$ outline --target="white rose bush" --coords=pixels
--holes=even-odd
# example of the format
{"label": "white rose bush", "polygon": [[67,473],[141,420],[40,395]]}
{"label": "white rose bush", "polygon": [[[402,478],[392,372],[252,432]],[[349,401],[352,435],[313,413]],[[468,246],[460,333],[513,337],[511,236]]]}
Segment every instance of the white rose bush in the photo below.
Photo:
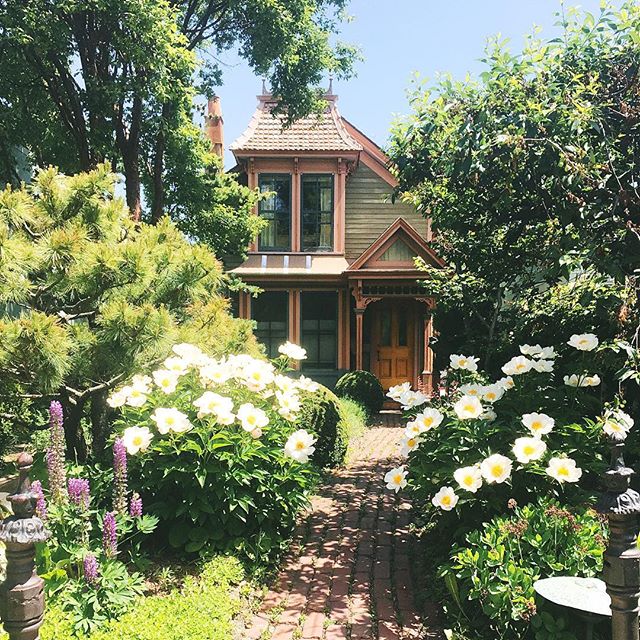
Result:
{"label": "white rose bush", "polygon": [[404,383],[391,388],[387,395],[401,405],[405,411],[406,425],[400,448],[403,464],[402,482],[390,482],[398,473],[388,473],[385,479],[388,489],[411,491],[422,504],[428,505],[427,518],[436,523],[442,518],[448,524],[454,516],[465,529],[505,511],[509,498],[523,505],[542,497],[555,498],[578,505],[584,495],[593,495],[599,474],[605,469],[608,452],[603,436],[625,437],[633,426],[633,420],[622,410],[620,400],[614,396],[606,404],[603,400],[596,353],[601,346],[596,334],[572,334],[562,346],[525,345],[500,367],[503,377],[493,379],[478,369],[478,357],[457,353],[450,357],[450,367],[445,376],[448,386],[430,397]]}
{"label": "white rose bush", "polygon": [[214,550],[240,552],[253,561],[261,562],[278,553],[295,523],[296,514],[307,504],[308,494],[318,474],[313,462],[317,438],[296,422],[303,403],[312,400],[320,385],[302,376],[296,379],[286,375],[291,360],[303,360],[307,355],[301,347],[287,343],[280,348],[281,355],[273,361],[264,361],[245,354],[212,358],[193,345],[184,344],[173,346],[173,354],[147,375],[138,375],[111,394],[108,403],[121,413],[115,425],[129,456],[131,479],[149,511],[160,517],[163,522],[159,528],[172,546],[190,553],[208,553]]}

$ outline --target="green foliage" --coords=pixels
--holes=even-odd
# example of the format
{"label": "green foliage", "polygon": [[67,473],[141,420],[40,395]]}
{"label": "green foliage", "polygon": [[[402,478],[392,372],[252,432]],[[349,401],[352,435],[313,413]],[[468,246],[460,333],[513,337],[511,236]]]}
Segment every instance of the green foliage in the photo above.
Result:
{"label": "green foliage", "polygon": [[[29,3],[4,3],[0,9],[0,54],[4,63],[0,86],[0,178],[18,185],[25,152],[36,166],[58,166],[65,172],[87,171],[108,160],[125,178],[127,204],[135,217],[159,221],[165,211],[221,256],[226,252],[241,253],[256,230],[257,220],[250,212],[256,195],[221,172],[196,121],[200,116],[196,95],[212,95],[222,82],[221,54],[234,49],[258,75],[269,79],[273,93],[282,98],[281,110],[292,120],[325,106],[319,86],[328,71],[338,77],[349,77],[357,52],[335,39],[344,18],[345,0],[309,0],[277,2],[258,0],[204,3],[199,0],[95,0],[88,6],[84,3],[36,0]],[[224,221],[228,224],[213,231],[207,225]]]}
{"label": "green foliage", "polygon": [[497,517],[467,535],[463,544],[453,548],[450,562],[441,568],[440,573],[455,599],[463,603],[460,609],[451,605],[448,613],[454,616],[467,628],[473,631],[473,637],[512,639],[522,638],[532,621],[536,639],[572,640],[573,636],[567,632],[565,621],[554,620],[547,612],[534,617],[536,610],[533,585],[537,579],[557,575],[591,577],[597,575],[602,568],[606,533],[597,514],[588,508],[568,509],[553,500],[541,499],[531,504],[515,508],[514,513],[506,517]]}
{"label": "green foliage", "polygon": [[417,86],[412,98],[413,114],[395,125],[391,153],[400,181],[399,194],[433,219],[434,248],[448,264],[444,271],[422,265],[427,275],[425,284],[438,298],[437,320],[444,329],[438,349],[445,357],[455,348],[478,353],[490,367],[499,361],[506,347],[514,341],[551,342],[559,326],[572,326],[573,333],[597,329],[600,336],[631,335],[637,319],[637,288],[634,271],[640,255],[638,220],[640,198],[637,186],[640,173],[639,114],[640,7],[629,0],[616,11],[606,2],[599,17],[571,9],[563,20],[564,34],[546,43],[533,34],[519,56],[509,53],[505,42],[495,39],[489,47],[480,81],[456,82],[446,76],[434,87]]}
{"label": "green foliage", "polygon": [[312,432],[317,436],[316,451],[314,457],[315,463],[321,467],[335,467],[344,461],[348,445],[348,438],[344,431],[341,419],[341,411],[339,399],[328,389],[321,386],[319,391],[311,398],[304,403],[298,418],[298,424]]}
{"label": "green foliage", "polygon": [[335,392],[337,396],[350,398],[358,402],[365,407],[370,416],[379,412],[384,402],[384,391],[381,384],[374,374],[367,371],[357,370],[344,374],[337,382],[335,388]]}
{"label": "green foliage", "polygon": [[[181,589],[173,590],[169,593],[137,599],[131,612],[123,615],[120,619],[109,622],[103,629],[79,636],[88,640],[225,640],[232,635],[234,619],[240,612],[244,602],[237,595],[235,587],[243,580],[244,573],[240,562],[232,557],[216,557],[206,563],[197,577],[188,576]],[[47,608],[45,621],[40,633],[41,640],[68,640],[74,633],[70,616],[55,603]],[[6,636],[0,633],[0,639],[6,640]]]}
{"label": "green foliage", "polygon": [[366,428],[368,420],[368,414],[364,406],[350,398],[339,398],[339,403],[340,421],[341,427],[349,443],[355,437],[362,435]]}
{"label": "green foliage", "polygon": [[67,438],[79,456],[85,455],[87,446],[80,420],[89,414],[96,453],[100,454],[109,428],[105,397],[111,387],[134,372],[166,357],[174,343],[185,339],[206,345],[211,353],[257,349],[247,322],[233,320],[228,313],[228,302],[218,293],[225,284],[220,263],[204,246],[190,243],[166,217],[155,226],[133,223],[123,202],[114,197],[114,177],[104,165],[92,172],[69,177],[50,169],[41,172],[30,187],[0,192],[0,301],[18,309],[18,314],[0,313],[0,394],[9,402],[26,395],[37,399],[44,394],[59,395],[66,409]]}
{"label": "green foliage", "polygon": [[[283,375],[273,364],[244,355],[216,360],[197,350],[194,359],[174,358],[166,364],[182,363],[177,373],[169,372],[177,386],[167,389],[151,388],[151,379],[136,382],[145,388],[144,401],[141,407],[124,404],[119,422],[126,444],[137,426],[150,429],[150,444],[133,453],[130,465],[131,482],[142,496],[147,509],[162,519],[159,532],[173,548],[187,554],[207,555],[213,552],[235,552],[255,565],[264,565],[276,558],[285,547],[300,510],[308,504],[308,496],[316,478],[314,466],[289,455],[285,446],[295,430],[295,406],[289,412],[282,404],[289,399],[296,406],[299,400],[312,401],[316,394],[296,386],[296,381]],[[184,415],[185,427],[173,422],[164,423],[157,416],[168,410]],[[192,345],[177,345],[175,350],[185,355],[194,351]],[[255,423],[242,416],[246,408],[257,418]],[[274,362],[282,371],[286,359],[280,357]],[[213,370],[222,377],[214,382],[208,376]],[[208,402],[221,403],[209,411]]]}

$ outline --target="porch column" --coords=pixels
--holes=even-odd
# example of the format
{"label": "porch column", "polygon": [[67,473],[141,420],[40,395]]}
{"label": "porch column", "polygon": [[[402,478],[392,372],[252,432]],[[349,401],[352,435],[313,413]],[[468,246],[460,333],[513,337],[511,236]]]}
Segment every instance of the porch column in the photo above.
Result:
{"label": "porch column", "polygon": [[355,308],[356,332],[356,370],[363,370],[363,318],[365,309]]}
{"label": "porch column", "polygon": [[431,313],[426,313],[423,318],[423,362],[422,381],[426,392],[429,393],[432,391],[433,383],[433,352],[429,345],[429,341],[432,335],[433,327],[433,318]]}

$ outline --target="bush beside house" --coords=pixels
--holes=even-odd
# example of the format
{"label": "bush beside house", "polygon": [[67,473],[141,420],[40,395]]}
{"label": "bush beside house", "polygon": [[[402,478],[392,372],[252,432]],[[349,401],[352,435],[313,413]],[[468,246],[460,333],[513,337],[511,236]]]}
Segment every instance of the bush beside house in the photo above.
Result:
{"label": "bush beside house", "polygon": [[359,403],[365,408],[370,416],[379,412],[383,405],[385,397],[383,388],[376,376],[370,372],[361,370],[356,370],[344,374],[337,382],[335,388],[336,395],[340,397],[350,398]]}

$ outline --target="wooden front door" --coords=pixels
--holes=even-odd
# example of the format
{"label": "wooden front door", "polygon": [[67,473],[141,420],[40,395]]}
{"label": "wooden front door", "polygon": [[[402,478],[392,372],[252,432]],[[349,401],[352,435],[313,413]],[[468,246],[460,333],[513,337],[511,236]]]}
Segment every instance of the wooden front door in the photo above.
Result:
{"label": "wooden front door", "polygon": [[415,304],[408,300],[399,300],[395,301],[382,301],[369,307],[372,314],[371,332],[371,361],[372,371],[379,379],[385,390],[394,385],[409,381],[415,384],[416,333],[416,319]]}

